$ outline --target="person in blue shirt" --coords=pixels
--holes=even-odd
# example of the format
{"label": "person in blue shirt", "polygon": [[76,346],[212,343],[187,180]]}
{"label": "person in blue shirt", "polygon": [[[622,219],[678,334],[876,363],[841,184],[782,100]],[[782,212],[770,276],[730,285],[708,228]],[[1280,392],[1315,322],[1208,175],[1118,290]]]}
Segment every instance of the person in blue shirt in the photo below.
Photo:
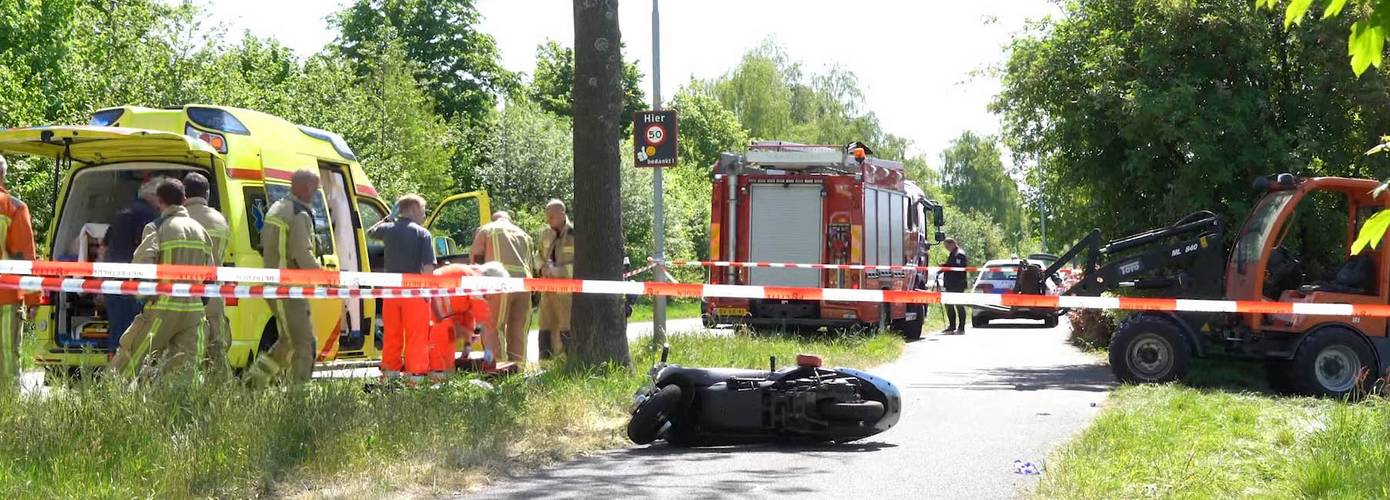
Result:
{"label": "person in blue shirt", "polygon": [[[140,185],[136,198],[125,208],[119,211],[104,236],[102,262],[121,263],[132,263],[134,252],[141,241],[144,227],[160,216],[155,204],[157,186],[165,177],[160,176],[148,179]],[[104,295],[108,324],[108,340],[112,349],[119,345],[120,338],[143,308],[142,298],[132,295]]]}

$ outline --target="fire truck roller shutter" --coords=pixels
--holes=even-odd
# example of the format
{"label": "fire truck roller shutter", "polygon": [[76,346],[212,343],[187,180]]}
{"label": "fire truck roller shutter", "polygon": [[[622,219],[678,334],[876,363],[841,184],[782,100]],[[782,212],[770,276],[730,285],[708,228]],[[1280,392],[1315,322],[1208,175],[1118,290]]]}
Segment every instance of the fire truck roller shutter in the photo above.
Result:
{"label": "fire truck roller shutter", "polygon": [[[749,260],[756,262],[820,263],[822,258],[824,233],[822,185],[818,183],[796,184],[782,184],[757,183],[750,185],[749,248]],[[750,284],[770,286],[820,287],[820,272],[813,269],[792,269],[752,268],[750,272]]]}

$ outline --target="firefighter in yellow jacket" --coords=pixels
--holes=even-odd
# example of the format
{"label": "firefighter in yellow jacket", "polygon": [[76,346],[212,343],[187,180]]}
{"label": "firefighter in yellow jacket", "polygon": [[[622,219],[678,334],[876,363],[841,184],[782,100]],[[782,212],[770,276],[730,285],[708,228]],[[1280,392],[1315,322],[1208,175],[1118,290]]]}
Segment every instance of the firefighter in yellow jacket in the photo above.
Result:
{"label": "firefighter in yellow jacket", "polygon": [[[192,171],[184,177],[183,182],[186,198],[184,205],[192,218],[201,224],[211,240],[213,264],[220,265],[225,261],[230,235],[229,226],[224,216],[217,210],[208,205],[210,183],[204,175]],[[200,361],[208,375],[220,379],[227,377],[231,373],[227,355],[230,345],[229,327],[225,313],[225,300],[219,296],[206,299],[206,318],[207,324],[204,334],[204,355]]]}
{"label": "firefighter in yellow jacket", "polygon": [[[573,227],[567,215],[565,205],[561,200],[552,199],[545,208],[547,226],[541,233],[536,243],[537,252],[534,265],[537,273],[541,278],[568,279],[573,278],[574,253],[574,243]],[[540,298],[539,333],[539,359],[547,359],[568,349],[571,341],[571,328],[570,324],[572,293],[543,293]]]}
{"label": "firefighter in yellow jacket", "polygon": [[[261,239],[264,265],[269,268],[294,269],[320,269],[316,258],[311,203],[320,182],[318,174],[312,170],[302,169],[293,173],[290,195],[273,203],[266,213]],[[268,352],[262,352],[247,376],[248,385],[264,386],[276,375],[287,371],[292,382],[298,383],[310,380],[315,357],[314,346],[315,342],[308,299],[283,298],[271,301],[280,336]]]}
{"label": "firefighter in yellow jacket", "polygon": [[[505,212],[498,212],[493,215],[492,222],[482,226],[476,232],[471,251],[475,263],[500,262],[512,278],[532,278],[531,267],[534,254],[532,238],[523,230],[511,222],[509,214]],[[530,295],[527,291],[488,295],[489,308],[506,343],[505,347],[509,361],[524,363],[527,351],[526,344],[528,335],[527,324],[530,314]]]}
{"label": "firefighter in yellow jacket", "polygon": [[[118,350],[110,365],[111,371],[130,377],[139,373],[147,360],[154,365],[154,376],[160,378],[193,365],[199,357],[205,312],[201,297],[156,296],[152,298],[121,338]],[[212,241],[201,225],[191,217],[184,206],[185,192],[181,182],[174,179],[163,179],[156,189],[157,207],[162,215],[145,227],[142,239],[134,254],[134,262],[145,264],[212,266]]]}

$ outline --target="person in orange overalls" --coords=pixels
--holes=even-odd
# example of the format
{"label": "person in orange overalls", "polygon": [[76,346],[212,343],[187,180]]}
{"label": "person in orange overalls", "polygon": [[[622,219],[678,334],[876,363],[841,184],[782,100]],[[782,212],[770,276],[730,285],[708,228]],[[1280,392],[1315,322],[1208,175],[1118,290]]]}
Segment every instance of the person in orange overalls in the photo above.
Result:
{"label": "person in orange overalls", "polygon": [[[399,378],[403,368],[411,381],[422,381],[429,371],[429,304],[426,299],[413,297],[383,299],[384,340],[382,349],[381,370],[384,378]],[[366,231],[370,238],[382,240],[385,248],[384,259],[385,271],[391,273],[416,274],[433,272],[437,263],[430,232],[421,225],[425,217],[425,201],[419,195],[404,195],[396,203],[398,217],[383,218]]]}
{"label": "person in orange overalls", "polygon": [[[498,334],[487,300],[481,296],[453,296],[434,299],[435,320],[430,332],[430,377],[436,380],[444,378],[454,371],[456,346],[459,338],[468,339],[479,325],[482,329],[481,341],[485,364],[493,362],[498,346]],[[450,264],[434,270],[434,274],[440,276],[474,276],[507,277],[507,273],[498,265],[480,265]]]}
{"label": "person in orange overalls", "polygon": [[[33,318],[32,307],[37,306],[38,294],[21,293],[17,290],[0,290],[0,382],[5,390],[12,390],[18,387],[20,372],[19,346],[20,342],[21,310],[26,317]],[[35,256],[35,245],[30,216],[27,205],[7,192],[5,181],[8,165],[4,157],[0,155],[0,236],[3,240],[3,259],[33,260]]]}

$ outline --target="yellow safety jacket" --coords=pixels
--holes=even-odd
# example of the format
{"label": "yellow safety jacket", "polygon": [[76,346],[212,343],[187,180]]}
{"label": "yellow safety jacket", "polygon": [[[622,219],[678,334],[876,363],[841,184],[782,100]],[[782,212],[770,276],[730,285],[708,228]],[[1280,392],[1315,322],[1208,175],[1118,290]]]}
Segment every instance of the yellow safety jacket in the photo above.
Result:
{"label": "yellow safety jacket", "polygon": [[571,278],[575,275],[573,271],[574,261],[574,251],[575,243],[572,224],[567,220],[565,226],[558,232],[547,225],[541,232],[538,238],[534,264],[537,274],[547,278]]}
{"label": "yellow safety jacket", "polygon": [[479,228],[479,232],[487,237],[488,243],[485,257],[487,261],[496,261],[501,263],[512,277],[521,277],[530,278],[534,276],[531,271],[533,254],[533,245],[532,238],[523,230],[505,219],[491,222]]}
{"label": "yellow safety jacket", "polygon": [[[135,250],[133,262],[147,264],[209,266],[214,264],[212,254],[212,240],[200,224],[191,217],[185,207],[176,205],[166,208],[158,218],[144,227],[141,244]],[[204,312],[204,305],[200,297],[182,297],[160,296],[145,309],[178,312]]]}
{"label": "yellow safety jacket", "polygon": [[219,265],[226,260],[231,235],[228,223],[224,216],[218,211],[208,206],[206,199],[201,197],[192,197],[187,199],[184,205],[191,217],[202,225],[212,242],[212,254],[215,264]]}
{"label": "yellow safety jacket", "polygon": [[315,256],[316,241],[314,237],[311,210],[305,203],[298,200],[291,195],[281,199],[272,204],[265,217],[261,238],[264,266],[268,268],[297,269],[319,269],[320,265]]}

